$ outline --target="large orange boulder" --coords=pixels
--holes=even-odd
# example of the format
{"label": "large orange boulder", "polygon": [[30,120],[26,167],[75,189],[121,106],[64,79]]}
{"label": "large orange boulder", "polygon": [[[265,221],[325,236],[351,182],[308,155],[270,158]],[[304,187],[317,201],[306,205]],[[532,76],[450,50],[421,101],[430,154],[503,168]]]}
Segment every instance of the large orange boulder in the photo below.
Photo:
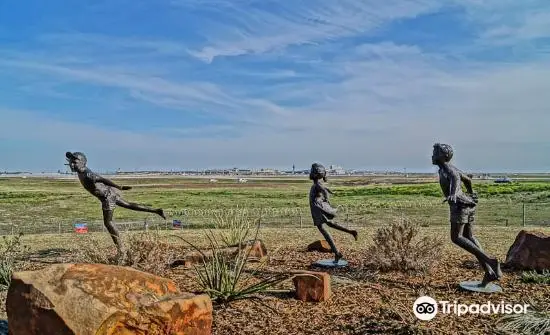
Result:
{"label": "large orange boulder", "polygon": [[105,335],[148,334],[152,335],[185,334],[211,334],[212,324],[212,302],[208,296],[180,292],[172,280],[167,279],[126,267],[97,264],[57,264],[42,270],[19,272],[14,274],[8,292],[6,304],[8,319],[9,335],[44,335]]}
{"label": "large orange boulder", "polygon": [[550,236],[541,232],[521,230],[517,236],[514,242],[508,251],[505,262],[505,265],[512,268],[524,270],[536,270],[541,271],[546,269],[550,269]]}
{"label": "large orange boulder", "polygon": [[331,286],[330,275],[325,272],[302,271],[296,273],[293,279],[294,287],[295,285],[295,295],[298,300],[309,302],[319,302],[328,300],[331,295]]}

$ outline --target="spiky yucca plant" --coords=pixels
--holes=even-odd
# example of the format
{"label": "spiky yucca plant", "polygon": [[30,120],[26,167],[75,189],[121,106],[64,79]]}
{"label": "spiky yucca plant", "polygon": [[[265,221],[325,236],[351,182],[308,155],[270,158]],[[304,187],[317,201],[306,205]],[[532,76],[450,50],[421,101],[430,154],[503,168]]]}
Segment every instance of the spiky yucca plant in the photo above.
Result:
{"label": "spiky yucca plant", "polygon": [[[272,275],[264,279],[256,279],[254,276],[264,263],[260,263],[258,267],[248,275],[245,275],[249,256],[252,249],[237,247],[237,254],[230,254],[222,251],[223,249],[213,233],[211,231],[206,234],[212,254],[209,258],[197,247],[179,236],[176,236],[190,245],[204,256],[202,265],[194,267],[196,274],[196,279],[203,291],[209,295],[214,302],[223,303],[255,297],[256,294],[268,292],[279,292],[274,287],[288,280],[291,280],[295,275],[283,273]],[[240,246],[244,244],[244,239],[235,243]],[[259,225],[258,225],[254,239],[257,240]]]}
{"label": "spiky yucca plant", "polygon": [[541,274],[536,271],[527,271],[522,273],[521,280],[525,283],[549,284],[550,284],[550,270],[543,270]]}
{"label": "spiky yucca plant", "polygon": [[532,302],[530,302],[527,313],[523,314],[514,314],[506,315],[497,321],[497,329],[505,334],[524,335],[546,335],[550,334],[550,310],[541,308]]}
{"label": "spiky yucca plant", "polygon": [[237,208],[214,214],[215,228],[222,230],[220,237],[223,243],[227,246],[231,246],[236,245],[245,240],[249,236],[252,223],[252,221],[246,211],[237,207]]}

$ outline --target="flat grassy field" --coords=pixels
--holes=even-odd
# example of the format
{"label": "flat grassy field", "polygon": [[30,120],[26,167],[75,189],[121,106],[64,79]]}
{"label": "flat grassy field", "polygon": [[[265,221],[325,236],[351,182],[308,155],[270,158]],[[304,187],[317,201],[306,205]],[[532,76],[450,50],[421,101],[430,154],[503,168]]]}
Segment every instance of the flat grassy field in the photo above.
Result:
{"label": "flat grassy field", "polygon": [[[343,233],[331,231],[349,263],[346,269],[327,270],[331,275],[333,295],[330,301],[318,304],[301,302],[294,299],[291,293],[263,294],[260,300],[245,300],[226,305],[216,305],[214,312],[214,334],[368,334],[372,333],[389,334],[439,333],[446,334],[500,334],[496,327],[498,316],[457,315],[439,315],[430,322],[419,322],[412,313],[412,303],[421,295],[463,303],[484,303],[489,299],[493,302],[522,303],[527,299],[547,307],[550,300],[550,286],[524,283],[520,280],[521,272],[506,272],[501,282],[504,292],[489,296],[459,291],[457,285],[459,281],[481,279],[482,272],[475,262],[475,258],[452,244],[449,238],[448,205],[443,203],[438,184],[434,177],[410,178],[382,177],[346,177],[330,178],[328,185],[336,194],[330,200],[340,208],[340,220],[357,228],[360,234],[358,243]],[[179,217],[196,229],[166,230],[166,223],[153,216],[118,208],[115,215],[117,222],[149,220],[152,224],[149,233],[172,245],[176,251],[170,258],[182,256],[191,249],[170,235],[181,236],[202,247],[207,247],[204,228],[211,228],[216,211],[245,210],[261,220],[260,238],[265,242],[269,255],[264,273],[273,273],[312,269],[312,262],[332,255],[306,251],[307,244],[322,237],[312,225],[307,198],[310,182],[307,178],[272,178],[250,179],[244,185],[233,179],[218,178],[218,183],[210,183],[207,178],[113,178],[118,184],[133,186],[132,190],[123,192],[127,200],[164,208],[169,215],[168,222]],[[101,212],[99,202],[83,190],[76,179],[4,178],[0,180],[0,234],[23,232],[22,242],[31,248],[16,264],[16,270],[40,269],[52,263],[82,261],[78,252],[98,244],[114,253],[112,243],[106,233],[101,233]],[[485,250],[503,261],[510,246],[521,229],[542,231],[550,234],[550,183],[534,180],[503,184],[474,180],[474,188],[480,196],[476,234]],[[420,224],[420,237],[431,236],[443,241],[443,250],[429,274],[406,274],[394,271],[383,273],[370,270],[364,264],[371,258],[368,249],[378,228],[405,217]],[[195,292],[199,290],[194,269],[168,269],[164,275],[175,280],[182,290]],[[89,222],[92,233],[80,235],[72,232],[72,223],[78,220]],[[286,283],[281,289],[292,290],[292,283]],[[129,236],[138,232],[127,231],[122,234]],[[1,292],[0,300],[5,300],[5,292]],[[0,316],[5,318],[5,312],[0,309]]]}
{"label": "flat grassy field", "polygon": [[[132,186],[132,190],[122,192],[126,200],[164,208],[169,215],[168,220],[179,219],[193,227],[211,224],[213,212],[239,208],[259,217],[264,225],[297,227],[311,224],[307,198],[310,184],[306,176],[295,178],[267,178],[249,179],[247,183],[238,183],[235,178],[218,178],[218,183],[210,183],[208,178],[171,177],[167,178],[113,178],[117,183]],[[100,202],[82,188],[77,179],[17,178],[0,178],[0,234],[53,232],[70,232],[75,221],[89,222],[91,230],[102,230]],[[358,226],[383,224],[389,220],[403,215],[428,225],[448,225],[448,206],[441,203],[442,197],[435,177],[408,178],[381,176],[367,177],[331,177],[328,186],[336,193],[330,201],[340,209],[340,220]],[[546,181],[528,181],[509,184],[499,184],[475,179],[474,186],[480,197],[477,215],[478,225],[507,225],[516,226],[526,224],[550,224],[550,183]],[[126,221],[141,222],[146,220],[153,225],[166,226],[165,222],[155,215],[118,208],[115,213],[115,221],[122,223]]]}

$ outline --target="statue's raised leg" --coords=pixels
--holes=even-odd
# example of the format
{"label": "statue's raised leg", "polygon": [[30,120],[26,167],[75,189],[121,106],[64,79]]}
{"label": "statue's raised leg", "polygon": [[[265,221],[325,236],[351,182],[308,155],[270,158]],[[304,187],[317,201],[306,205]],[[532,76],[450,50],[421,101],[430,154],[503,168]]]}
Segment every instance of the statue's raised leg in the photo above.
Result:
{"label": "statue's raised leg", "polygon": [[120,198],[116,200],[116,204],[124,208],[136,211],[146,212],[156,214],[160,216],[164,219],[166,219],[163,209],[159,208],[158,209],[152,208],[151,207],[136,203],[128,202],[125,200]]}
{"label": "statue's raised leg", "polygon": [[330,227],[347,233],[352,235],[353,236],[356,241],[357,239],[358,234],[356,230],[353,230],[346,228],[339,224],[335,222],[327,222],[326,224]]}

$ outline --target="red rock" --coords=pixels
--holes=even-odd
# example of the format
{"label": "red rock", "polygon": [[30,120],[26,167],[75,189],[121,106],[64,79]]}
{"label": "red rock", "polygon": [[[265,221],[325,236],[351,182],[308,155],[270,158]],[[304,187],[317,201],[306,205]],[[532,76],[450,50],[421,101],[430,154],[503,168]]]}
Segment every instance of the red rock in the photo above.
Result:
{"label": "red rock", "polygon": [[179,334],[211,334],[212,324],[212,302],[208,296],[180,292],[173,281],[126,267],[97,264],[57,264],[42,270],[19,272],[14,274],[8,292],[6,304],[8,319],[9,334],[42,335],[87,335],[142,334],[158,335]]}
{"label": "red rock", "polygon": [[541,232],[521,230],[517,236],[514,242],[508,251],[506,258],[505,265],[509,267],[524,270],[536,270],[541,271],[545,269],[550,269],[550,236],[547,235]]}
{"label": "red rock", "polygon": [[208,261],[212,258],[212,252],[205,252],[201,253],[197,251],[195,251],[185,255],[183,261],[183,265],[186,267],[191,267],[194,265],[198,265],[202,264],[205,260]]}
{"label": "red rock", "polygon": [[249,252],[249,259],[254,259],[258,260],[263,258],[267,256],[267,249],[265,245],[262,240],[252,240],[246,242],[242,245],[241,246],[241,250],[244,250],[244,252]]}
{"label": "red rock", "polygon": [[330,275],[325,272],[318,272],[304,271],[297,274],[293,279],[296,292],[296,299],[303,301],[308,301],[319,302],[328,300],[331,295],[331,288]]}
{"label": "red rock", "polygon": [[316,251],[326,253],[330,253],[333,251],[332,250],[329,244],[326,240],[318,240],[308,245],[307,250],[310,251]]}

